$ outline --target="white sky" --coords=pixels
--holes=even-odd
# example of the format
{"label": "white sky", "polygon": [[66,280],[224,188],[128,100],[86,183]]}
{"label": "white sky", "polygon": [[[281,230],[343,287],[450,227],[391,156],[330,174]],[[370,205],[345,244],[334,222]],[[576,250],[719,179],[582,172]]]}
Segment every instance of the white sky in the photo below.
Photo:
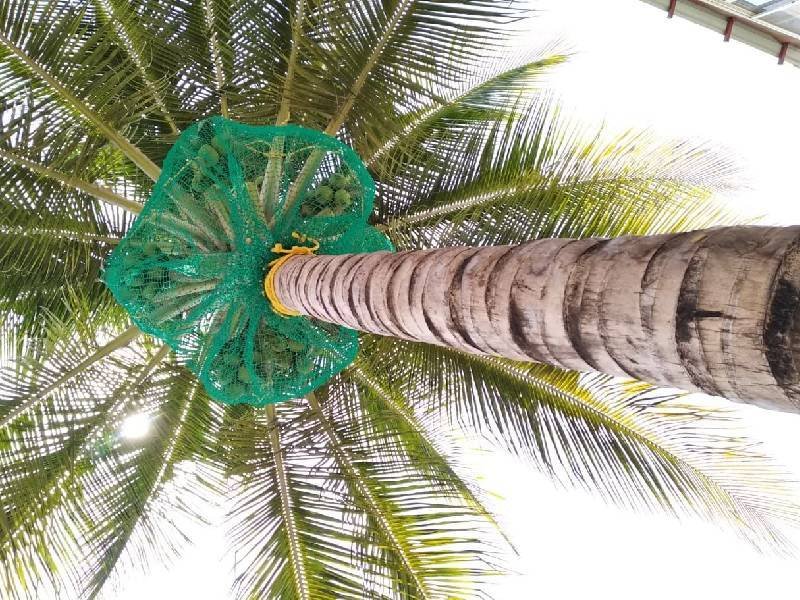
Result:
{"label": "white sky", "polygon": [[[533,49],[557,37],[578,54],[553,77],[552,84],[576,117],[593,125],[605,121],[611,129],[650,128],[666,136],[710,140],[738,155],[751,186],[732,200],[742,211],[766,215],[767,222],[787,224],[800,223],[796,148],[800,135],[797,101],[800,96],[800,69],[776,66],[776,59],[736,42],[722,43],[722,36],[678,18],[667,20],[664,13],[637,0],[535,0],[534,5],[545,10],[527,41]],[[475,453],[472,467],[483,476],[482,483],[501,497],[493,504],[520,553],[511,566],[518,574],[498,580],[492,592],[498,600],[537,598],[556,600],[584,599],[655,600],[702,598],[796,600],[800,561],[760,556],[734,537],[708,525],[616,510],[583,493],[557,490],[527,466],[507,455]],[[117,600],[181,598],[224,600],[231,578],[230,563],[219,560],[225,541],[219,529],[210,528],[197,532],[195,545],[178,564],[155,571],[151,577],[129,581]],[[745,408],[744,414],[762,439],[769,439],[773,454],[800,475],[800,417]]]}

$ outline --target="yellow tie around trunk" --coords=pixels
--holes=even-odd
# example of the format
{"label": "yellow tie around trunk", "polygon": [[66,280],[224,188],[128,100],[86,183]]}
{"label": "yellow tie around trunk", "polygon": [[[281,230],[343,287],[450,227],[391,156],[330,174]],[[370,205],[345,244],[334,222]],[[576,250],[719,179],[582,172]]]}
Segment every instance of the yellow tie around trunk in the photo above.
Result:
{"label": "yellow tie around trunk", "polygon": [[297,255],[313,255],[320,247],[319,241],[294,231],[291,236],[302,244],[308,241],[313,243],[313,247],[303,246],[294,246],[290,249],[285,249],[281,243],[276,243],[271,250],[273,253],[285,255],[276,259],[269,263],[269,269],[264,280],[264,288],[265,294],[275,312],[284,316],[299,316],[301,313],[283,305],[278,298],[275,289],[274,284],[277,273],[281,266],[290,258]]}

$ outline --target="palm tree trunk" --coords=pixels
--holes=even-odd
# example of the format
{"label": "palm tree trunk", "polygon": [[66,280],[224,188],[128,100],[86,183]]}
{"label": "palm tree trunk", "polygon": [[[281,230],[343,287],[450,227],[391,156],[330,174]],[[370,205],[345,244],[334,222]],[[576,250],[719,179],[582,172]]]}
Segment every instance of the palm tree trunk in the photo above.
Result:
{"label": "palm tree trunk", "polygon": [[800,305],[800,227],[765,227],[741,226],[665,235],[603,239],[544,239],[513,247],[453,248],[411,252],[291,257],[278,271],[275,288],[282,303],[304,314],[367,332],[442,345],[470,352],[545,363],[570,369],[626,376],[661,385],[723,396],[772,409],[800,412],[800,319],[794,319]]}

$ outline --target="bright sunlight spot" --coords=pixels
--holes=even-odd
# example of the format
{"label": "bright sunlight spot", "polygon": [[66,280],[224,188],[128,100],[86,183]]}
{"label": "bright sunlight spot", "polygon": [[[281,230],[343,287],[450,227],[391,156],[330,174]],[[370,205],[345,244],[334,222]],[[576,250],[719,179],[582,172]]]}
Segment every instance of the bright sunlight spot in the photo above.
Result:
{"label": "bright sunlight spot", "polygon": [[119,432],[121,438],[126,439],[140,439],[144,437],[149,433],[151,425],[151,419],[149,415],[143,414],[135,414],[127,417],[121,424]]}

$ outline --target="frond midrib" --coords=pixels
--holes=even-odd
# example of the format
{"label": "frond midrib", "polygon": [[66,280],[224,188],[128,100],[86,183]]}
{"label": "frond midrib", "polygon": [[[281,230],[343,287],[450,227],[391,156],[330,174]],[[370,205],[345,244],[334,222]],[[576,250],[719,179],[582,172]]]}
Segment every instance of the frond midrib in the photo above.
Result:
{"label": "frond midrib", "polygon": [[11,163],[25,168],[35,173],[58,182],[63,185],[87,194],[105,203],[122,208],[137,215],[143,209],[141,204],[118,194],[109,189],[62,172],[27,158],[20,156],[5,149],[0,148],[0,157]]}
{"label": "frond midrib", "polygon": [[297,0],[296,7],[291,29],[292,30],[291,47],[287,67],[287,73],[284,83],[278,112],[276,120],[276,125],[280,126],[285,124],[289,121],[290,113],[290,94],[293,81],[298,54],[300,41],[302,34],[302,27],[305,16],[305,4],[306,0]]}
{"label": "frond midrib", "polygon": [[225,84],[225,77],[219,43],[219,36],[215,26],[215,17],[212,4],[213,0],[202,0],[204,21],[209,37],[208,43],[212,61],[217,92],[220,96],[220,112],[223,117],[227,118],[229,109],[227,95],[221,91]]}
{"label": "frond midrib", "polygon": [[0,420],[0,430],[4,429],[21,416],[36,407],[42,402],[54,391],[115,351],[126,346],[138,337],[142,333],[136,326],[132,326],[93,353],[42,390],[34,392],[28,400],[23,401]]}
{"label": "frond midrib", "polygon": [[[737,510],[752,511],[747,502],[741,503],[736,494],[728,490],[695,465],[678,454],[661,440],[651,438],[645,433],[633,428],[602,409],[548,382],[527,374],[518,371],[498,360],[488,357],[467,355],[472,358],[496,368],[520,381],[545,390],[548,394],[560,397],[587,410],[600,421],[612,426],[616,431],[623,431],[632,438],[644,444],[654,452],[673,464],[679,464],[685,466],[697,477],[711,488],[716,490],[733,503]],[[466,354],[456,350],[457,354]]]}
{"label": "frond midrib", "polygon": [[0,225],[0,235],[14,236],[19,237],[43,237],[68,240],[84,243],[99,242],[114,245],[118,244],[121,238],[113,236],[108,236],[84,232],[71,231],[64,229],[59,230],[55,229],[46,229],[35,227],[31,228],[20,226],[10,226]]}
{"label": "frond midrib", "polygon": [[355,101],[373,69],[377,64],[385,48],[395,33],[402,19],[406,14],[413,0],[400,0],[392,14],[386,26],[358,75],[351,86],[345,100],[330,121],[325,130],[326,134],[335,136],[345,121]]}
{"label": "frond midrib", "polygon": [[406,548],[397,537],[392,527],[390,519],[386,516],[379,503],[363,480],[363,475],[358,467],[354,465],[341,446],[339,438],[323,411],[315,395],[311,393],[307,397],[309,403],[324,431],[338,461],[348,475],[348,481],[354,486],[357,493],[367,504],[368,511],[376,520],[384,537],[403,564],[404,569],[413,581],[422,600],[433,600],[423,581],[418,574],[411,561]]}
{"label": "frond midrib", "polygon": [[274,462],[275,472],[275,477],[277,481],[283,521],[286,528],[286,534],[289,545],[289,555],[296,592],[302,600],[311,600],[308,578],[305,567],[303,553],[300,542],[298,529],[294,514],[286,467],[284,463],[280,438],[279,425],[274,405],[269,405],[266,410],[268,422],[270,447]]}
{"label": "frond midrib", "polygon": [[38,62],[9,40],[4,34],[0,31],[0,46],[4,47],[30,72],[45,83],[73,109],[118,147],[122,153],[141,169],[144,173],[154,181],[158,179],[161,169],[146,156],[139,148],[112,127],[91,108],[66,88],[60,81],[41,66]]}

